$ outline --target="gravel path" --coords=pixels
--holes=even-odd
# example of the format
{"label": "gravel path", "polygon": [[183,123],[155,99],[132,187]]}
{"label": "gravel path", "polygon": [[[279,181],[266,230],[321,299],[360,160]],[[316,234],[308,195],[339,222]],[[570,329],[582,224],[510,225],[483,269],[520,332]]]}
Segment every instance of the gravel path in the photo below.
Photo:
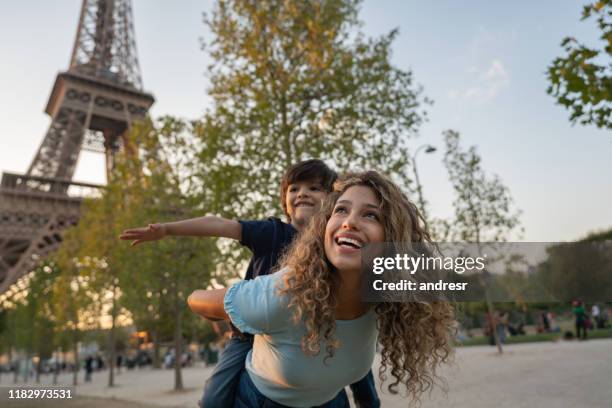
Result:
{"label": "gravel path", "polygon": [[[443,407],[466,408],[491,407],[499,408],[544,407],[566,408],[585,407],[610,408],[612,404],[612,339],[581,342],[536,343],[506,346],[504,355],[498,355],[493,347],[471,347],[458,350],[454,366],[444,370],[449,390],[447,395],[437,389],[422,398],[422,408],[439,408]],[[195,367],[182,371],[186,391],[173,392],[173,371],[145,369],[120,373],[116,381],[119,385],[111,389],[106,387],[107,372],[94,373],[93,382],[79,385],[76,391],[77,398],[69,402],[25,405],[21,404],[2,405],[8,407],[27,407],[31,406],[81,408],[148,408],[161,406],[195,408],[205,379],[209,376],[212,368]],[[385,408],[396,408],[410,406],[405,398],[385,392],[380,394]],[[63,384],[71,383],[71,376],[65,375],[60,378]],[[10,386],[7,376],[3,376],[1,386]],[[49,384],[52,378],[43,378],[43,384]]]}

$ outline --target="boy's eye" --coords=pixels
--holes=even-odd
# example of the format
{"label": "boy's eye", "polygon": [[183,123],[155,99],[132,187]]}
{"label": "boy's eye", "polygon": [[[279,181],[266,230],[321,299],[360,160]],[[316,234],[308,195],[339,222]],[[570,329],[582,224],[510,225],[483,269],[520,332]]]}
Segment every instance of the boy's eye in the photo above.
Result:
{"label": "boy's eye", "polygon": [[311,186],[310,189],[312,191],[319,191],[322,189],[318,186]]}

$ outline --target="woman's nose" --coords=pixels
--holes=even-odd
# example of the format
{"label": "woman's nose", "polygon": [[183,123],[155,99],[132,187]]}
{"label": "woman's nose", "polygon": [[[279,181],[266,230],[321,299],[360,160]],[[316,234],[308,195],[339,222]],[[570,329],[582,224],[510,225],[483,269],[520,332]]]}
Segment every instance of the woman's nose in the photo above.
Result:
{"label": "woman's nose", "polygon": [[343,222],[342,227],[346,229],[357,229],[358,225],[357,220],[355,215],[352,211],[351,213],[347,215]]}

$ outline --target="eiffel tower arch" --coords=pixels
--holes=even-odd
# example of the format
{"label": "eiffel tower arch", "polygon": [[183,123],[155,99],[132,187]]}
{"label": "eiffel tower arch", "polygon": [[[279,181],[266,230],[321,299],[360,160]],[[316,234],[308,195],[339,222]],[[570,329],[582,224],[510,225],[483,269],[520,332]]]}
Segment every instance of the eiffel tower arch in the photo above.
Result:
{"label": "eiffel tower arch", "polygon": [[153,96],[143,90],[135,42],[131,0],[83,0],[76,37],[68,70],[57,75],[45,111],[51,118],[51,124],[25,175],[3,172],[0,184],[0,294],[33,269],[41,259],[58,248],[64,230],[78,222],[80,204],[83,198],[95,192],[100,186],[72,181],[78,158],[82,149],[105,153],[107,175],[112,169],[116,152],[127,148],[126,135],[133,122],[144,119],[154,100]]}

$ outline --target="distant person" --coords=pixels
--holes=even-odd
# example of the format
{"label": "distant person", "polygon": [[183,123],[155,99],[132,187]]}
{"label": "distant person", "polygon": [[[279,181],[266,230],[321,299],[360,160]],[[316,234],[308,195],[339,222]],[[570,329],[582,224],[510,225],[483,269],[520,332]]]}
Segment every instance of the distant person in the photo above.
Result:
{"label": "distant person", "polygon": [[509,323],[509,316],[508,312],[502,312],[499,316],[498,322],[497,325],[497,332],[500,344],[504,344],[506,336],[506,328],[508,327]]}
{"label": "distant person", "polygon": [[576,338],[578,339],[587,340],[587,323],[588,317],[585,310],[583,303],[579,300],[575,300],[573,303],[573,309],[572,311],[575,317]]}
{"label": "distant person", "polygon": [[561,331],[561,329],[556,322],[555,316],[552,312],[548,312],[550,313],[547,313],[547,318],[549,322],[550,330],[550,332],[560,333]]}
{"label": "distant person", "polygon": [[207,344],[206,342],[200,350],[200,357],[201,359],[204,363],[207,368],[210,364],[209,362],[210,356],[210,351],[208,343]]}
{"label": "distant person", "polygon": [[165,368],[171,368],[174,364],[174,351],[173,349],[167,351],[164,357],[164,364]]}
{"label": "distant person", "polygon": [[508,324],[508,331],[511,336],[525,335],[526,334],[524,328],[524,322],[520,321],[517,325],[512,324]]}
{"label": "distant person", "polygon": [[591,312],[594,322],[594,328],[601,329],[605,328],[607,313],[601,311],[599,305],[595,303],[592,307]]}
{"label": "distant person", "polygon": [[497,312],[489,313],[487,312],[485,316],[486,322],[485,320],[484,335],[488,337],[489,345],[493,346],[496,344],[495,339],[495,335],[494,331],[497,326],[499,316],[498,316]]}
{"label": "distant person", "polygon": [[85,382],[91,382],[92,374],[92,373],[94,369],[94,358],[90,355],[86,358],[85,363]]}
{"label": "distant person", "polygon": [[591,309],[591,316],[594,322],[593,328],[600,328],[599,326],[599,322],[601,317],[600,310],[599,306],[597,304],[593,304],[592,308]]}
{"label": "distant person", "polygon": [[546,333],[549,332],[551,327],[550,322],[548,315],[549,314],[545,311],[542,311],[541,316],[541,320],[543,331],[544,332]]}

